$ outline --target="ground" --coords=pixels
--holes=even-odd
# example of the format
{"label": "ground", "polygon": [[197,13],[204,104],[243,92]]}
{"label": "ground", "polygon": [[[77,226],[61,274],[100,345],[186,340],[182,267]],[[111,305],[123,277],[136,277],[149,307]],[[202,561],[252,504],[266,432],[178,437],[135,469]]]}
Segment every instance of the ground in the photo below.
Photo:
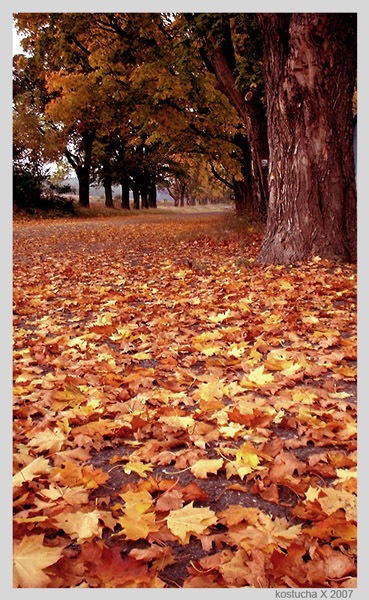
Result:
{"label": "ground", "polygon": [[[36,587],[355,587],[356,418],[356,274],[354,266],[333,264],[319,259],[288,267],[252,265],[261,241],[261,232],[243,228],[227,214],[198,212],[14,223],[14,468],[24,478],[15,482],[15,538],[18,555],[29,539],[63,553],[36,574]],[[81,520],[94,509],[100,512],[95,524],[83,534]],[[43,470],[25,476],[38,459],[46,459]],[[16,568],[18,587],[29,587],[29,583]],[[201,521],[191,525],[192,507],[211,512],[194,513]],[[180,524],[180,510],[188,510],[189,520]],[[132,563],[133,580],[121,570]],[[104,564],[119,561],[114,573]],[[70,525],[74,514],[80,517],[79,525]],[[136,521],[138,530],[131,530],[131,520]]]}

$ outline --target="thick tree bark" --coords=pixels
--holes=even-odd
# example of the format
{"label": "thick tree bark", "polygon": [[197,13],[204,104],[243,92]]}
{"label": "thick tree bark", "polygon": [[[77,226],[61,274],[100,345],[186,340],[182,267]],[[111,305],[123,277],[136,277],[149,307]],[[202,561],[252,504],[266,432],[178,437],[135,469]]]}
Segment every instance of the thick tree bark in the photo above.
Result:
{"label": "thick tree bark", "polygon": [[237,216],[250,215],[250,211],[247,210],[248,202],[250,195],[250,182],[244,179],[242,180],[237,180],[233,179],[233,188],[235,207],[235,211]]}
{"label": "thick tree bark", "polygon": [[121,180],[122,195],[121,206],[122,208],[126,210],[130,210],[129,192],[130,190],[130,181],[128,177],[127,176],[123,176]]}
{"label": "thick tree bark", "polygon": [[235,199],[235,207],[237,215],[245,215],[249,218],[250,222],[259,221],[265,219],[266,211],[266,197],[262,196],[256,196],[253,184],[253,176],[252,172],[253,168],[257,168],[260,178],[258,179],[267,182],[266,176],[267,172],[266,165],[258,167],[256,162],[251,160],[251,151],[249,142],[246,136],[238,132],[234,138],[234,143],[242,150],[243,160],[242,170],[243,180],[237,180],[233,179],[233,187]]}
{"label": "thick tree bark", "polygon": [[270,13],[258,15],[264,38],[264,60],[270,158],[269,169],[269,201],[267,225],[257,263],[289,264],[316,256],[333,260],[356,261],[356,189],[354,165],[352,101],[356,71],[356,16],[351,14],[296,14],[280,14]]}

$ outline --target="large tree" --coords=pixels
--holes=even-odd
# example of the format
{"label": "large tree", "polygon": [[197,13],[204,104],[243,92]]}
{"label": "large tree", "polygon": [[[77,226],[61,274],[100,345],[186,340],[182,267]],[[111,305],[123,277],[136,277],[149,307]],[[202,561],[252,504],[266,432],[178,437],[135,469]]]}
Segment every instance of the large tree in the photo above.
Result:
{"label": "large tree", "polygon": [[179,23],[184,20],[188,27],[181,28],[184,46],[188,45],[191,54],[197,48],[207,68],[215,77],[214,85],[227,99],[237,112],[243,123],[245,132],[242,148],[244,157],[243,180],[237,180],[236,193],[239,197],[238,212],[244,212],[252,216],[264,216],[267,202],[267,171],[268,151],[265,108],[261,100],[263,89],[261,70],[262,47],[259,28],[256,22],[255,14],[246,13],[234,14],[220,13],[198,14],[185,13],[179,17]]}
{"label": "large tree", "polygon": [[353,123],[352,104],[356,73],[356,14],[285,13],[281,14],[269,13],[257,15],[264,41],[264,71],[267,106],[269,154],[269,201],[267,225],[257,263],[287,264],[317,256],[333,260],[356,261],[356,190],[353,148]]}

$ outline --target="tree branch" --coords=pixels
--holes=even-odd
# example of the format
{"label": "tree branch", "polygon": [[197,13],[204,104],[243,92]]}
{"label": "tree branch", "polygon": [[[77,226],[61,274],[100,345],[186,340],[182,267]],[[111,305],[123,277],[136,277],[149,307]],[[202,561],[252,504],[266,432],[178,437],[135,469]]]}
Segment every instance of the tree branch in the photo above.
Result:
{"label": "tree branch", "polygon": [[217,173],[214,166],[212,162],[210,162],[210,164],[211,170],[216,179],[217,179],[227,187],[233,190],[233,185],[228,182],[227,180]]}

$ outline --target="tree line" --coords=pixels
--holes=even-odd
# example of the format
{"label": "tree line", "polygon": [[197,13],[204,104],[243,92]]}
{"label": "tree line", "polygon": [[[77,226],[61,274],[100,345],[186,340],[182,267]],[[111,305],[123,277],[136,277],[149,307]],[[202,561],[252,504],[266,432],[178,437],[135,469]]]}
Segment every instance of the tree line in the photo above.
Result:
{"label": "tree line", "polygon": [[356,188],[353,148],[353,103],[356,81],[356,15],[348,13],[182,13],[20,13],[14,16],[17,28],[23,35],[24,54],[14,58],[14,169],[40,171],[52,160],[73,168],[79,182],[79,204],[88,207],[91,176],[104,186],[107,205],[112,204],[111,185],[121,184],[123,208],[129,208],[129,189],[136,207],[155,207],[157,185],[166,184],[178,204],[197,189],[216,198],[226,190],[232,195],[237,213],[267,222],[258,262],[285,264],[318,255],[335,260],[354,261],[356,257]]}

